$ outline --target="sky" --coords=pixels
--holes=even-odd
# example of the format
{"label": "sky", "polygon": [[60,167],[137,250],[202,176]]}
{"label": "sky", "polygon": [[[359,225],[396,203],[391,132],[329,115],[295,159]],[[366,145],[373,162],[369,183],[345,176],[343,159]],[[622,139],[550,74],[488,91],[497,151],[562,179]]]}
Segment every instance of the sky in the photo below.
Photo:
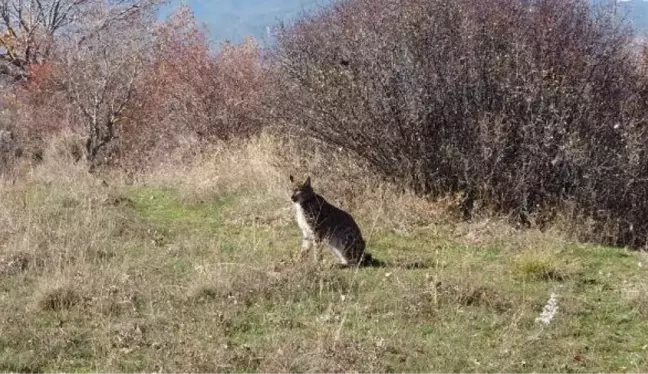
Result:
{"label": "sky", "polygon": [[249,35],[263,39],[266,34],[266,28],[275,25],[280,20],[291,20],[303,13],[327,4],[331,0],[173,0],[162,11],[163,16],[167,14],[174,8],[183,3],[189,5],[194,12],[198,20],[206,24],[211,33],[212,41],[216,43],[227,40],[234,42],[239,42]]}
{"label": "sky", "polygon": [[[199,21],[205,23],[210,31],[211,42],[217,44],[223,41],[240,42],[247,36],[251,35],[263,43],[268,41],[265,30],[282,20],[291,20],[303,13],[330,4],[331,0],[172,0],[162,11],[162,18],[174,8],[183,3],[190,6]],[[617,0],[622,14],[641,33],[648,34],[648,0]],[[590,0],[594,2],[606,2],[615,0]]]}

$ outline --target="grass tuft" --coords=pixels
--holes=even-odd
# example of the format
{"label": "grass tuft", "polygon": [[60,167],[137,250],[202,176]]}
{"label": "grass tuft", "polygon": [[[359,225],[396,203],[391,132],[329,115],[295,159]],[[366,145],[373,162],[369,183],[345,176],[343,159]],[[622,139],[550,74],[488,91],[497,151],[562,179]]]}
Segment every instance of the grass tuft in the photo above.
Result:
{"label": "grass tuft", "polygon": [[557,268],[557,265],[546,259],[522,259],[518,261],[517,260],[515,269],[521,278],[525,280],[533,280],[556,281],[563,281],[566,277],[563,271]]}
{"label": "grass tuft", "polygon": [[51,285],[44,285],[43,289],[39,290],[36,296],[36,301],[39,308],[44,311],[57,311],[68,310],[80,304],[83,301],[81,297],[73,284],[59,284]]}

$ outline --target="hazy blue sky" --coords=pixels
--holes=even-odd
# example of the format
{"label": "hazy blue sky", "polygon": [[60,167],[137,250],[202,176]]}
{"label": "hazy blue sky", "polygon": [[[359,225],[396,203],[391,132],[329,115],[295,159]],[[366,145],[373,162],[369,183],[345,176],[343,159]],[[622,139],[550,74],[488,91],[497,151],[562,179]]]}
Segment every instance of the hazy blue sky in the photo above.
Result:
{"label": "hazy blue sky", "polygon": [[279,19],[291,19],[303,12],[327,4],[331,0],[172,0],[170,5],[164,10],[162,14],[168,14],[169,9],[183,3],[188,5],[193,9],[198,20],[205,23],[210,30],[212,39],[216,42],[226,40],[236,42],[241,41],[246,35],[253,35],[258,38],[265,34],[266,27],[276,24]]}
{"label": "hazy blue sky", "polygon": [[[217,43],[226,40],[237,42],[241,41],[245,36],[252,35],[263,42],[266,27],[276,24],[279,19],[288,20],[293,19],[301,13],[330,3],[332,0],[171,0],[170,5],[165,8],[162,14],[168,14],[169,10],[183,3],[188,4],[194,11],[199,21],[207,24],[210,31],[212,41]],[[646,33],[648,29],[648,0],[617,0],[620,7],[620,13],[641,32]],[[594,2],[611,2],[614,0],[590,0]]]}

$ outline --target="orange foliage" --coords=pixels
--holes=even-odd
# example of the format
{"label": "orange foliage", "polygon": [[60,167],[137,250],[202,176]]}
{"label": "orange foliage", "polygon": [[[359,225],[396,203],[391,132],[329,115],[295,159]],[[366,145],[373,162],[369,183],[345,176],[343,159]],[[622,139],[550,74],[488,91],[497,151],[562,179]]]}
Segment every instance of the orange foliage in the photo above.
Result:
{"label": "orange foliage", "polygon": [[[216,53],[210,46],[207,32],[197,24],[192,12],[186,7],[182,7],[166,21],[158,24],[152,35],[153,41],[151,59],[147,59],[141,72],[136,77],[134,95],[118,121],[116,160],[124,165],[141,165],[153,159],[166,156],[171,149],[190,144],[192,149],[198,149],[215,140],[250,135],[259,130],[263,122],[262,98],[268,86],[267,74],[261,63],[261,49],[251,38],[239,45],[223,45]],[[28,79],[14,89],[17,99],[14,106],[27,138],[43,139],[62,129],[74,131],[85,137],[87,131],[78,109],[66,87],[70,82],[64,63],[55,59],[51,59],[46,62],[29,65],[26,70]]]}
{"label": "orange foliage", "polygon": [[249,135],[260,129],[262,122],[261,98],[267,83],[265,72],[261,64],[261,50],[253,40],[249,39],[239,45],[225,45],[215,54],[210,47],[206,31],[198,26],[192,13],[188,8],[183,7],[156,30],[153,52],[154,60],[153,65],[144,75],[138,86],[138,106],[130,110],[130,121],[124,124],[125,137],[134,145],[125,147],[125,153],[159,152],[163,154],[182,143],[198,145],[218,139]]}
{"label": "orange foliage", "polygon": [[65,93],[61,90],[59,72],[56,63],[50,61],[46,62],[30,64],[25,69],[28,79],[13,87],[12,94],[13,100],[4,102],[12,113],[16,114],[13,120],[14,128],[18,136],[29,143],[37,143],[62,130],[78,130],[74,116],[71,103],[67,99]]}
{"label": "orange foliage", "polygon": [[38,64],[32,64],[27,67],[27,74],[29,78],[24,86],[29,92],[37,92],[51,88],[55,80],[55,64],[49,61]]}

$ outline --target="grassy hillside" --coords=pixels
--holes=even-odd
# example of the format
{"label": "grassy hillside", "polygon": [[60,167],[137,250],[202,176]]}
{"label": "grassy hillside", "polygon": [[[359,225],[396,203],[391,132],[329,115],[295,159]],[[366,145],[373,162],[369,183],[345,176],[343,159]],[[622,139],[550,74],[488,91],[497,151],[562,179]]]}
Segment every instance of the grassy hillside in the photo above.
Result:
{"label": "grassy hillside", "polygon": [[[296,146],[264,136],[246,145],[220,147],[192,165],[170,164],[133,180],[117,174],[106,179],[108,186],[62,157],[50,159],[14,180],[2,180],[0,188],[0,371],[135,371],[200,372],[309,371],[418,371],[541,372],[648,371],[648,314],[648,257],[643,253],[577,243],[556,232],[520,231],[491,218],[463,224],[452,220],[445,202],[428,203],[379,182],[342,156],[330,161],[317,152],[307,157],[294,157]],[[325,255],[325,264],[293,263],[291,257],[299,250],[299,232],[293,220],[286,181],[288,173],[303,175],[312,170],[314,187],[328,199],[350,210],[357,217],[374,256],[388,263],[384,268],[340,269],[333,265],[333,256]],[[558,310],[549,325],[536,322],[551,294],[556,294]]]}

